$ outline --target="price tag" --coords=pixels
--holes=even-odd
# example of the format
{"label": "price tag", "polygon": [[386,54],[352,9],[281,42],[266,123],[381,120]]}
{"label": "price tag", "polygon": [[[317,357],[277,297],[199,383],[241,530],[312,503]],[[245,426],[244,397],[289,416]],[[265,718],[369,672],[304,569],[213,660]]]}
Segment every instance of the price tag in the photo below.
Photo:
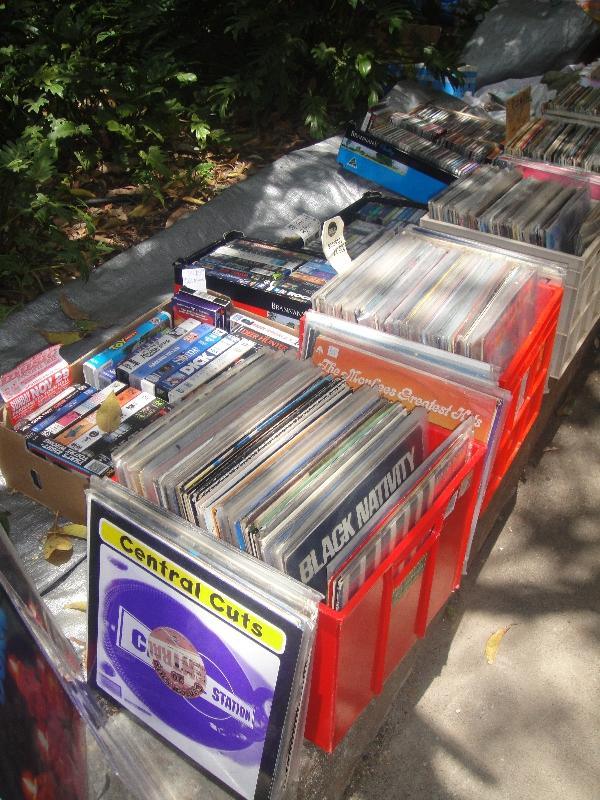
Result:
{"label": "price tag", "polygon": [[322,245],[325,257],[339,275],[344,273],[350,268],[352,261],[347,251],[344,233],[344,222],[340,216],[336,216],[325,222],[323,226],[322,239]]}
{"label": "price tag", "polygon": [[531,87],[529,86],[506,100],[505,104],[506,110],[506,140],[507,142],[514,137],[523,126],[529,121],[531,112]]}
{"label": "price tag", "polygon": [[286,227],[284,231],[284,239],[300,238],[304,245],[319,236],[321,228],[321,221],[307,214],[301,214],[291,221]]}
{"label": "price tag", "polygon": [[188,268],[182,269],[182,283],[184,287],[197,291],[206,292],[207,288],[204,268],[197,267],[195,268]]}

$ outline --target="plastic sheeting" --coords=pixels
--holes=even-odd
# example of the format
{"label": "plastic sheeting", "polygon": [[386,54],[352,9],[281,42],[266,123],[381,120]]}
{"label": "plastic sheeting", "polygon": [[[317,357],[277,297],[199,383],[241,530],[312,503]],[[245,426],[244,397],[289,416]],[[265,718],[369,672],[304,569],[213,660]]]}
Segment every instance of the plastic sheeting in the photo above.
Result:
{"label": "plastic sheeting", "polygon": [[531,0],[527,3],[520,0],[501,0],[487,14],[467,44],[460,58],[462,62],[476,66],[478,70],[477,85],[480,87],[510,78],[520,78],[544,73],[578,61],[580,56],[599,34],[598,24],[571,0]]}

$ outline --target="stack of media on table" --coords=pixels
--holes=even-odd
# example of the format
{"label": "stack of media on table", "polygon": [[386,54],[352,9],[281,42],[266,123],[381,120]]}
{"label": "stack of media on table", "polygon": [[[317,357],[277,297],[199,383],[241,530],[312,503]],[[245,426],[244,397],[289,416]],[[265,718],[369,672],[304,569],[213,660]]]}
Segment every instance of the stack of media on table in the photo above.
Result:
{"label": "stack of media on table", "polygon": [[495,122],[468,114],[437,107],[432,104],[421,106],[411,112],[397,112],[383,104],[368,112],[361,127],[349,126],[338,153],[338,162],[348,170],[419,202],[426,202],[459,177],[469,174],[483,161],[500,154],[504,128]]}
{"label": "stack of media on table", "polygon": [[600,127],[597,123],[591,124],[579,120],[575,121],[569,119],[542,117],[532,119],[517,132],[513,138],[506,142],[505,151],[507,155],[526,158],[535,161],[552,163],[560,166],[571,167],[596,174],[600,172]]}
{"label": "stack of media on table", "polygon": [[[278,798],[297,770],[297,749],[306,720],[305,735],[327,751],[333,750],[458,585],[480,508],[488,502],[539,410],[562,290],[536,263],[489,249],[476,250],[450,238],[429,236],[414,229],[394,236],[407,217],[374,206],[370,197],[358,222],[380,225],[382,236],[362,226],[352,243],[361,251],[347,275],[329,273],[309,301],[327,313],[307,311],[302,322],[302,357],[298,362],[293,334],[230,307],[226,298],[210,293],[207,266],[184,260],[194,285],[179,285],[175,300],[177,327],[161,329],[165,319],[156,315],[154,336],[122,336],[123,347],[92,362],[98,386],[75,387],[90,400],[103,390],[145,405],[164,403],[148,425],[122,437],[109,448],[114,481],[93,478],[89,497],[90,583],[88,680],[241,797]],[[280,258],[281,247],[238,238],[220,243],[220,256]],[[73,421],[73,441],[95,441],[97,405]],[[45,425],[47,415],[65,414],[53,403],[24,425]],[[300,253],[303,263],[315,263],[315,254]],[[288,265],[298,251],[287,249]]]}
{"label": "stack of media on table", "polygon": [[578,83],[574,83],[567,86],[558,93],[556,97],[545,105],[544,114],[550,117],[570,119],[574,121],[595,122],[600,122],[600,87],[584,86]]}
{"label": "stack of media on table", "polygon": [[[301,246],[292,248],[269,242],[249,239],[236,232],[224,234],[223,239],[175,262],[174,291],[206,287],[212,294],[219,293],[233,299],[237,306],[285,325],[297,325],[302,314],[310,307],[313,294],[336,276],[336,272],[324,257],[320,238],[297,239]],[[377,193],[368,194],[339,213],[345,224],[344,232],[347,250],[352,258],[358,256],[385,232],[402,230],[407,224],[416,223],[427,207],[410,199],[384,197]],[[319,231],[324,220],[314,220]]]}
{"label": "stack of media on table", "polygon": [[532,173],[522,163],[505,169],[489,166],[482,167],[475,173],[458,182],[429,202],[429,214],[420,220],[421,227],[505,248],[517,254],[535,257],[565,269],[564,292],[549,375],[559,379],[600,317],[600,200],[600,177],[557,174],[551,167],[544,170],[542,165]]}
{"label": "stack of media on table", "polygon": [[[368,191],[358,200],[338,213],[344,224],[343,233],[347,252],[351,259],[358,257],[384,234],[392,232],[397,233],[412,224],[417,224],[427,209],[427,205],[401,197],[394,197],[374,191]],[[306,248],[323,256],[321,237],[319,237],[306,242]],[[319,222],[319,228],[323,226],[324,220]]]}
{"label": "stack of media on table", "polygon": [[[139,519],[131,506],[133,493],[160,507],[156,520],[170,519],[169,512],[193,524],[199,552],[204,550],[202,529],[218,540],[233,546],[230,557],[263,561],[323,596],[318,617],[330,625],[348,618],[348,628],[333,635],[345,647],[357,645],[356,614],[374,613],[377,620],[384,618],[372,605],[375,595],[384,603],[383,588],[392,572],[419,565],[411,578],[402,624],[391,637],[387,627],[376,629],[365,647],[359,692],[355,684],[349,699],[347,682],[339,676],[344,664],[331,650],[331,639],[316,645],[306,736],[330,751],[379,688],[376,679],[385,661],[387,671],[398,663],[459,582],[480,486],[483,446],[474,439],[475,419],[467,417],[452,431],[428,422],[425,409],[408,410],[367,388],[352,391],[346,382],[333,379],[311,364],[266,351],[228,379],[183,402],[163,421],[115,453],[116,477],[128,490],[109,485],[112,498],[117,491],[128,509],[121,519]],[[332,706],[332,712],[322,716],[324,696]],[[157,703],[156,713],[161,719],[169,712]],[[418,620],[414,605],[415,593],[420,597]],[[96,484],[99,497],[107,484]],[[395,636],[402,629],[402,642]]]}
{"label": "stack of media on table", "polygon": [[239,306],[259,313],[275,321],[285,324],[296,324],[309,305],[312,294],[336,275],[335,271],[323,257],[309,251],[293,250],[271,243],[247,238],[237,232],[231,232],[218,241],[184,258],[178,259],[175,265],[175,290],[183,287],[194,288],[203,284],[208,290],[228,296]]}

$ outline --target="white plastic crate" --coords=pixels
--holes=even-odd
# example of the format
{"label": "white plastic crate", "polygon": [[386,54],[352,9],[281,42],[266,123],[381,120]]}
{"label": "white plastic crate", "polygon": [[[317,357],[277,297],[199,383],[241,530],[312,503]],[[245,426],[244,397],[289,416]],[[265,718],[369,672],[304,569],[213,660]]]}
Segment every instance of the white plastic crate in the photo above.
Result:
{"label": "white plastic crate", "polygon": [[432,219],[426,214],[420,221],[420,226],[430,230],[453,235],[468,240],[505,249],[528,258],[537,258],[565,269],[564,284],[564,292],[557,330],[556,340],[549,370],[549,377],[559,379],[600,315],[600,237],[593,242],[581,257],[522,242]]}

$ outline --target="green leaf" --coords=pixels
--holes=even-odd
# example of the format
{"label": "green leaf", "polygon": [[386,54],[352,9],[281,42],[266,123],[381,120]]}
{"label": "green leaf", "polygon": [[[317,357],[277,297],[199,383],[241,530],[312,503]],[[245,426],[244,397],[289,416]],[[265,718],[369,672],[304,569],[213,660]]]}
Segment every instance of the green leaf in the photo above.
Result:
{"label": "green leaf", "polygon": [[329,61],[335,57],[336,53],[336,48],[329,46],[329,47],[323,42],[321,42],[310,51],[314,59],[319,63],[325,63]]}
{"label": "green leaf", "polygon": [[134,139],[135,129],[133,125],[119,123],[117,120],[111,119],[106,124],[106,129],[112,132],[117,133],[127,140],[132,142]]}
{"label": "green leaf", "polygon": [[366,54],[359,54],[356,56],[355,65],[357,70],[361,76],[361,77],[366,78],[370,72],[372,67],[372,63],[370,57]]}
{"label": "green leaf", "polygon": [[175,77],[179,82],[183,84],[192,83],[196,82],[198,79],[196,74],[189,72],[176,72]]}
{"label": "green leaf", "polygon": [[116,32],[113,30],[109,30],[107,31],[103,31],[97,34],[96,39],[97,44],[102,42],[109,38],[116,36]]}
{"label": "green leaf", "polygon": [[66,119],[58,118],[60,119],[53,119],[51,123],[51,131],[49,137],[52,140],[56,140],[73,136],[77,133],[77,126],[72,122]]}
{"label": "green leaf", "polygon": [[23,101],[24,106],[31,112],[38,113],[43,106],[48,104],[48,98],[44,95],[40,95],[37,100],[27,99]]}
{"label": "green leaf", "polygon": [[199,144],[204,145],[211,131],[210,126],[193,113],[190,124],[190,131],[195,137]]}
{"label": "green leaf", "polygon": [[163,152],[160,147],[153,145],[148,148],[148,151],[140,150],[139,153],[140,157],[144,162],[148,166],[155,172],[161,176],[166,177],[170,175],[170,169]]}

